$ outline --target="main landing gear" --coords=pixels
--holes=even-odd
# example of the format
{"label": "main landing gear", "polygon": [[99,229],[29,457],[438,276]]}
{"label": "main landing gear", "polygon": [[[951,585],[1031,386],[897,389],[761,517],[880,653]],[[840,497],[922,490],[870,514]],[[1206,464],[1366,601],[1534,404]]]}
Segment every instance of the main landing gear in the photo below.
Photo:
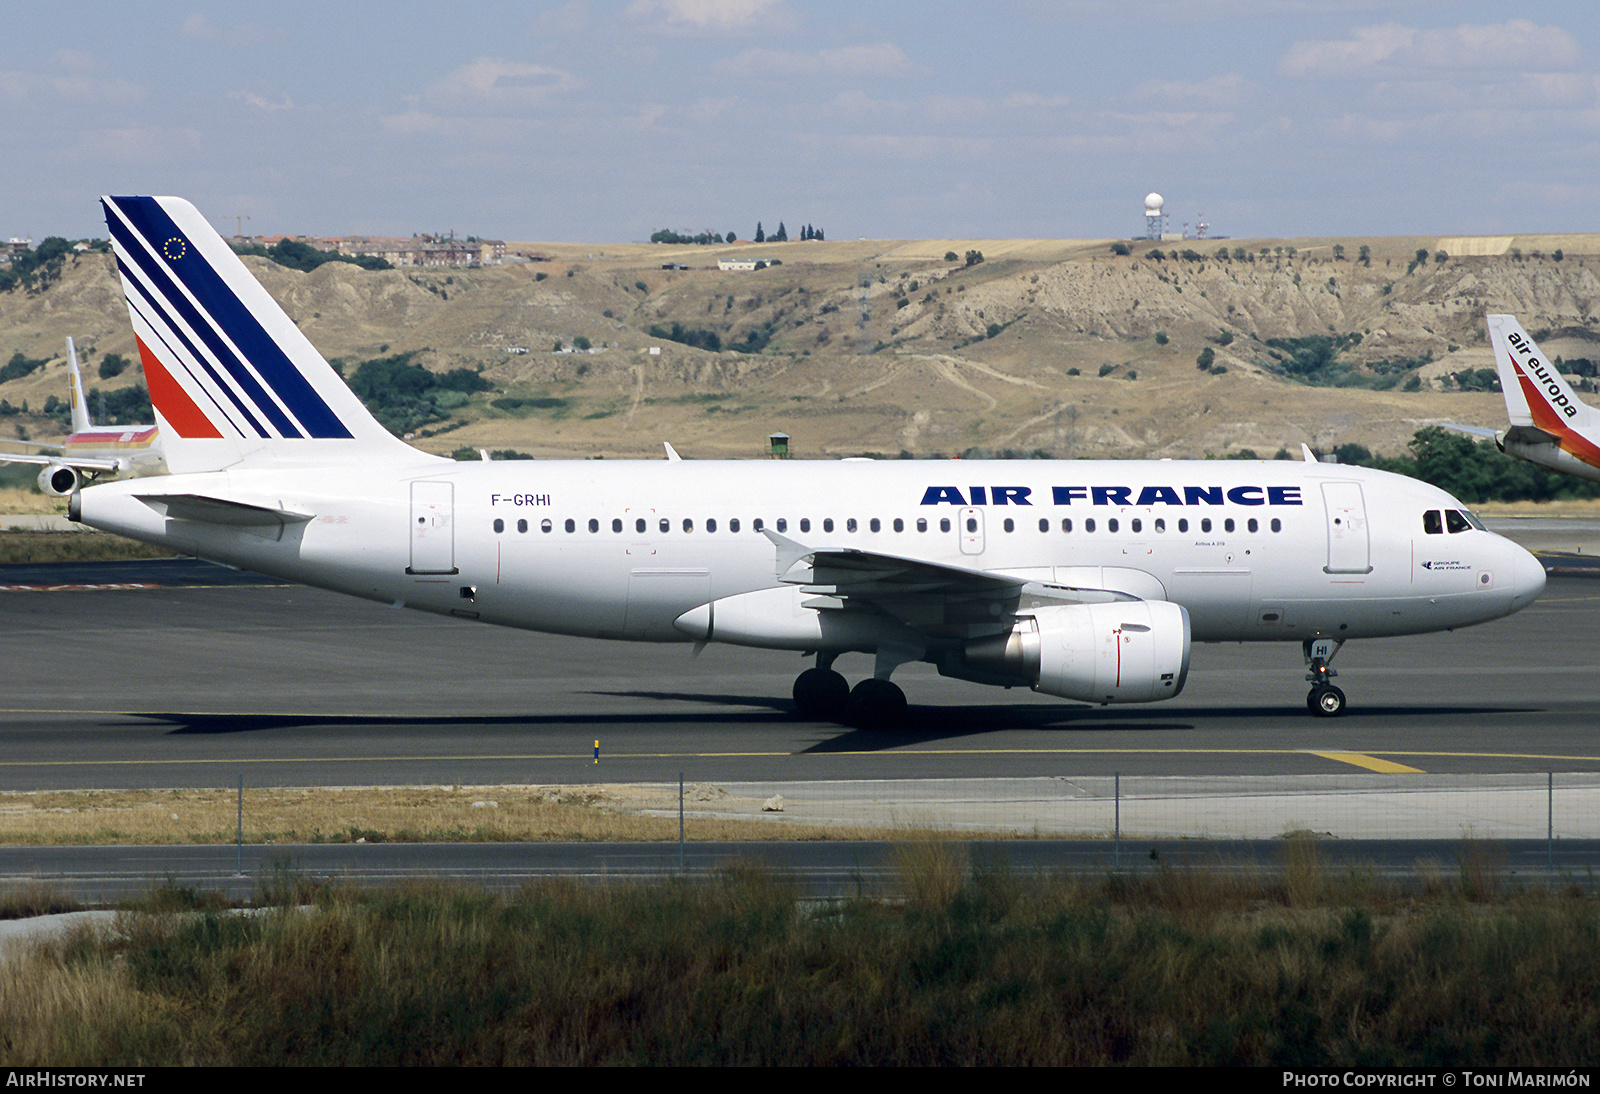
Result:
{"label": "main landing gear", "polygon": [[866,679],[851,688],[843,676],[831,668],[838,653],[819,652],[817,666],[800,673],[793,686],[793,698],[799,713],[804,718],[839,722],[863,729],[895,729],[903,723],[908,708],[904,691],[884,675]]}
{"label": "main landing gear", "polygon": [[1309,669],[1306,678],[1312,685],[1306,699],[1307,708],[1314,715],[1320,717],[1332,717],[1340,715],[1346,707],[1346,697],[1342,690],[1328,681],[1338,673],[1329,666],[1344,642],[1340,639],[1326,638],[1304,641],[1303,650]]}

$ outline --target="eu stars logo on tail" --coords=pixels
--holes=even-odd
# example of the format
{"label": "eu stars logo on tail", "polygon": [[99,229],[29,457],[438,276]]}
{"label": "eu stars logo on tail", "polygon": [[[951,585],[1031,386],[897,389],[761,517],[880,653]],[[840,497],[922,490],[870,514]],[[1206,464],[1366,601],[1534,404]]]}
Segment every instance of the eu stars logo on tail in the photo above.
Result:
{"label": "eu stars logo on tail", "polygon": [[102,199],[143,367],[167,447],[167,464],[174,474],[232,466],[341,461],[393,454],[404,445],[382,428],[192,204],[172,197],[107,197]]}

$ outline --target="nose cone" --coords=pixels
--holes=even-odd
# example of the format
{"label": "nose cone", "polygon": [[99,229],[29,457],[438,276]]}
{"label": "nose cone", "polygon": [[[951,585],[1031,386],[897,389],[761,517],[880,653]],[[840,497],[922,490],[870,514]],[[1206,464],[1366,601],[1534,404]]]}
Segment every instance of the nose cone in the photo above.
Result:
{"label": "nose cone", "polygon": [[1508,541],[1507,546],[1512,554],[1510,571],[1511,575],[1510,586],[1512,593],[1510,611],[1515,612],[1529,605],[1543,592],[1546,584],[1546,572],[1541,562],[1527,550]]}

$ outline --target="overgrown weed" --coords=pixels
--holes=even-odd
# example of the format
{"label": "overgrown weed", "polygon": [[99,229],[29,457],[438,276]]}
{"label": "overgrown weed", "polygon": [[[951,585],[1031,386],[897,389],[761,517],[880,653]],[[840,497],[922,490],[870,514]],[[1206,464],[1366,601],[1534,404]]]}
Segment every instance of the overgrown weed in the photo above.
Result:
{"label": "overgrown weed", "polygon": [[[0,1055],[7,1064],[629,1064],[1245,1064],[1287,1067],[1569,1065],[1600,1053],[1600,903],[1572,892],[1523,889],[1483,902],[1448,884],[1434,897],[1397,897],[1370,879],[1326,874],[1301,857],[1296,880],[1225,868],[1173,867],[1105,880],[1018,873],[1001,852],[922,839],[901,845],[897,899],[853,899],[822,907],[800,900],[784,877],[749,862],[654,885],[583,885],[560,879],[532,882],[508,897],[436,881],[359,891],[305,878],[287,861],[258,881],[258,898],[278,907],[249,917],[206,912],[128,918],[120,937],[83,936],[41,947],[0,970]],[[190,903],[180,885],[147,906]]]}

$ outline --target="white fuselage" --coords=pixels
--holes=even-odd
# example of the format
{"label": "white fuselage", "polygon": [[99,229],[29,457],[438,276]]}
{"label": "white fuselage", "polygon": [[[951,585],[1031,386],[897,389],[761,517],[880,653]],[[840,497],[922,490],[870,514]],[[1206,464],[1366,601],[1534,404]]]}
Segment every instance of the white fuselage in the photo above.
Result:
{"label": "white fuselage", "polygon": [[[354,595],[504,625],[572,635],[647,641],[688,640],[674,620],[711,601],[782,587],[768,529],[813,550],[852,549],[1077,588],[1106,589],[1184,606],[1197,641],[1344,639],[1436,631],[1503,617],[1528,604],[1544,586],[1543,569],[1527,551],[1488,531],[1428,532],[1424,514],[1464,508],[1443,491],[1413,480],[1367,469],[1296,462],[1081,461],[448,462],[419,456],[415,465],[381,464],[218,472],[98,485],[81,492],[80,519],[91,525],[229,564]],[[170,518],[138,497],[157,489],[160,495],[190,494],[299,514],[306,519],[231,524]],[[756,638],[751,645],[808,645]]]}

